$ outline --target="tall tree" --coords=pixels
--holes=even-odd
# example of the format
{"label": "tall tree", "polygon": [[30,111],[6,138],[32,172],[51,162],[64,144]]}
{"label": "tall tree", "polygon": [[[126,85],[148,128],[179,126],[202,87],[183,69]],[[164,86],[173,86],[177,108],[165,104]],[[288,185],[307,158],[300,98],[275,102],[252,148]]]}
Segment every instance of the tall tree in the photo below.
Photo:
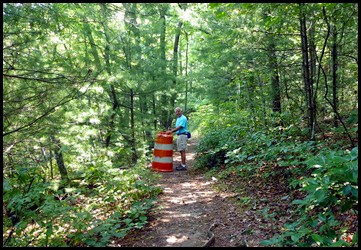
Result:
{"label": "tall tree", "polygon": [[[167,7],[160,3],[159,7],[160,23],[161,23],[160,32],[160,43],[161,75],[160,79],[162,87],[163,86],[165,86],[166,78],[166,68],[167,64],[166,57],[166,15]],[[160,122],[163,128],[166,129],[169,127],[168,120],[169,115],[168,104],[168,97],[166,91],[162,93],[161,98],[161,117]]]}
{"label": "tall tree", "polygon": [[302,61],[303,77],[305,93],[307,107],[308,113],[307,112],[309,135],[311,140],[314,140],[315,138],[315,108],[313,100],[313,80],[311,74],[311,68],[309,56],[309,45],[307,32],[306,19],[304,4],[302,3],[299,4],[300,14],[299,18],[300,24],[301,47],[302,53]]}

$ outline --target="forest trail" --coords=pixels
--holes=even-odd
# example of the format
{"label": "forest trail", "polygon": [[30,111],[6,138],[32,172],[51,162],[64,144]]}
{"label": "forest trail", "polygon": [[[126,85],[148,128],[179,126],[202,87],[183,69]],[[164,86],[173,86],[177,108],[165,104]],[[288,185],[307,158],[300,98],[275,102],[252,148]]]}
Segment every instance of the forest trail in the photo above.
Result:
{"label": "forest trail", "polygon": [[[155,207],[149,215],[149,223],[142,229],[133,231],[124,238],[114,241],[111,246],[120,247],[150,247],[154,246],[163,247],[198,247],[202,246],[208,242],[208,231],[213,224],[217,225],[211,229],[215,236],[215,240],[211,246],[239,246],[243,241],[238,237],[242,234],[233,231],[242,229],[239,224],[241,220],[240,213],[236,212],[236,207],[228,199],[235,194],[230,193],[225,193],[217,191],[212,187],[212,182],[206,180],[203,176],[197,175],[192,168],[195,155],[194,149],[197,142],[197,138],[193,138],[188,141],[187,161],[188,171],[161,172],[162,176],[158,184],[164,188],[163,193],[159,195]],[[175,151],[173,158],[174,167],[180,164],[180,153]]]}

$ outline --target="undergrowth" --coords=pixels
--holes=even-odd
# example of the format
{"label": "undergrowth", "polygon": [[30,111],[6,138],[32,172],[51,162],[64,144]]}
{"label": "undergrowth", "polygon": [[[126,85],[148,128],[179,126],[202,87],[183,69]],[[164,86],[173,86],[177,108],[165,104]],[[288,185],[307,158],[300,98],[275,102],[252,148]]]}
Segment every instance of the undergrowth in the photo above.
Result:
{"label": "undergrowth", "polygon": [[[302,196],[295,199],[289,204],[297,207],[292,217],[294,221],[288,222],[283,225],[283,229],[275,233],[274,237],[261,242],[262,245],[279,246],[354,246],[358,245],[358,231],[350,221],[357,219],[358,211],[358,146],[351,149],[339,145],[346,145],[338,140],[338,147],[334,147],[332,137],[326,140],[316,142],[304,140],[301,134],[296,136],[291,126],[279,133],[278,127],[268,131],[246,132],[240,127],[229,127],[207,133],[202,139],[196,149],[197,155],[194,168],[207,170],[206,176],[211,176],[226,183],[232,177],[240,180],[257,175],[266,183],[269,178],[276,180],[285,179],[288,192],[298,191]],[[250,203],[247,196],[239,202],[245,204]]]}
{"label": "undergrowth", "polygon": [[[6,179],[3,184],[3,198],[4,206],[8,216],[3,217],[3,238],[5,246],[94,246],[98,247],[109,245],[114,238],[120,238],[126,235],[128,231],[134,228],[140,228],[147,223],[147,212],[152,207],[156,195],[160,193],[161,189],[152,185],[157,176],[148,169],[138,166],[127,169],[123,169],[97,166],[88,169],[72,180],[71,185],[66,187],[59,181],[37,182],[27,190],[23,191],[18,188],[14,188],[15,183],[11,183],[12,179]],[[20,168],[16,170],[19,175],[27,174]]]}

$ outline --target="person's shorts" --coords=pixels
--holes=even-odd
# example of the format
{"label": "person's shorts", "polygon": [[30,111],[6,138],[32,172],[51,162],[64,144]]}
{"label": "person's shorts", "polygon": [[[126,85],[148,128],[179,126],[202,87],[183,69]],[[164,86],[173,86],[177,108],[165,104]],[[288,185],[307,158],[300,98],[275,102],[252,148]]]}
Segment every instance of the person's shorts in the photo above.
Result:
{"label": "person's shorts", "polygon": [[187,149],[187,135],[183,134],[184,135],[178,135],[177,138],[177,150],[180,151],[186,151]]}

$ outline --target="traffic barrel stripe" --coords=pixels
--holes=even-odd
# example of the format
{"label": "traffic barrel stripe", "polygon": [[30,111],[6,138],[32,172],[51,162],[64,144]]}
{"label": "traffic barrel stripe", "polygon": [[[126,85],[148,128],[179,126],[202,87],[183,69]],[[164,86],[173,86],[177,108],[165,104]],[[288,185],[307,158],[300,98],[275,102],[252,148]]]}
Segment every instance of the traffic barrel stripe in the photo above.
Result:
{"label": "traffic barrel stripe", "polygon": [[173,170],[173,138],[172,134],[167,134],[164,132],[159,132],[156,137],[155,142],[153,154],[152,169],[157,171],[172,172]]}
{"label": "traffic barrel stripe", "polygon": [[154,149],[154,156],[161,157],[172,157],[173,155],[173,150],[162,150]]}

